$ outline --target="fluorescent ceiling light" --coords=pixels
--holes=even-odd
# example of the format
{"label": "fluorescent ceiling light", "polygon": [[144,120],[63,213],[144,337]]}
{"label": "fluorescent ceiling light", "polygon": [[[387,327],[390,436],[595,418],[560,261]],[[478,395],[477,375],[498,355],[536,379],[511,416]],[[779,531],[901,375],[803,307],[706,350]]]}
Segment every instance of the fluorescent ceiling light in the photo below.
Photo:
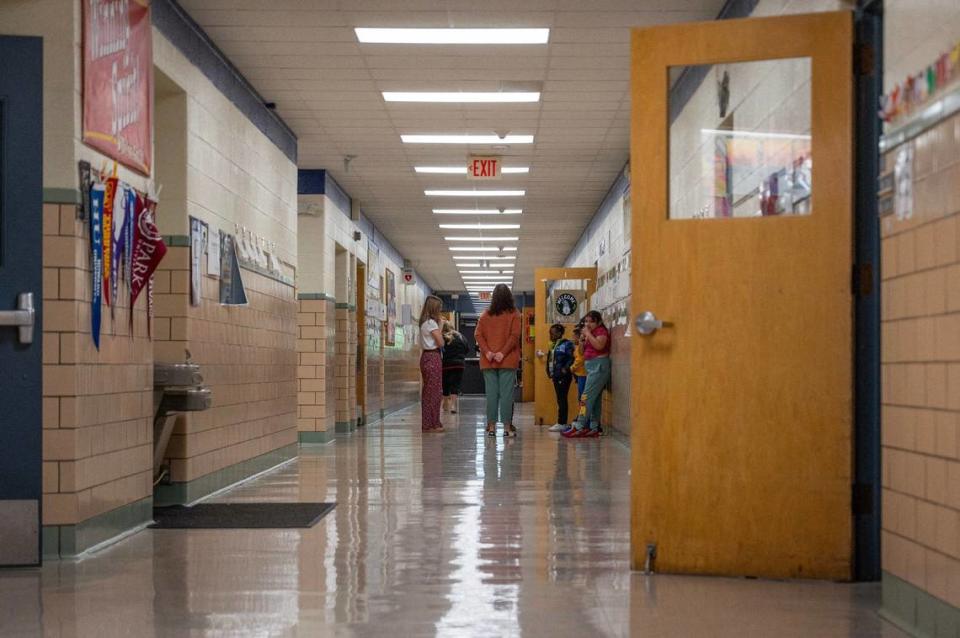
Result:
{"label": "fluorescent ceiling light", "polygon": [[525,190],[424,190],[426,196],[431,197],[521,197],[525,196]]}
{"label": "fluorescent ceiling light", "polygon": [[438,224],[439,228],[444,229],[477,230],[497,230],[520,229],[520,224],[507,224],[485,223],[476,223],[474,224]]}
{"label": "fluorescent ceiling light", "polygon": [[447,174],[466,174],[467,170],[466,167],[456,166],[415,166],[414,168],[416,173]]}
{"label": "fluorescent ceiling light", "polygon": [[471,270],[461,270],[459,271],[461,275],[468,274],[466,275],[481,274],[498,274],[502,275],[506,274],[513,275],[515,271],[511,270]]}
{"label": "fluorescent ceiling light", "polygon": [[364,43],[407,44],[546,44],[549,39],[550,28],[385,28],[357,27],[355,31],[358,41]]}
{"label": "fluorescent ceiling light", "polygon": [[473,246],[469,247],[455,246],[453,247],[449,247],[449,251],[474,252],[500,252],[500,247],[481,247]]}
{"label": "fluorescent ceiling light", "polygon": [[481,256],[459,255],[454,255],[453,258],[455,260],[481,260],[485,261],[504,260],[515,260],[517,257],[512,255],[508,256]]}
{"label": "fluorescent ceiling light", "polygon": [[711,129],[703,128],[700,133],[733,137],[738,137],[776,139],[799,140],[810,140],[812,135],[806,134],[773,133],[765,132],[758,132],[735,130],[729,130]]}
{"label": "fluorescent ceiling light", "polygon": [[433,215],[518,215],[523,212],[523,208],[505,208],[501,209],[479,208],[433,208]]}
{"label": "fluorescent ceiling light", "polygon": [[518,91],[480,92],[397,92],[385,91],[381,93],[386,102],[446,103],[534,103],[540,100],[540,92]]}
{"label": "fluorescent ceiling light", "polygon": [[462,280],[465,282],[505,282],[507,283],[512,282],[513,277],[509,276],[495,275],[489,276],[462,276]]}
{"label": "fluorescent ceiling light", "polygon": [[489,145],[512,144],[532,144],[534,140],[534,135],[513,135],[509,134],[502,137],[495,134],[401,134],[402,143],[421,144],[480,144]]}
{"label": "fluorescent ceiling light", "polygon": [[[478,263],[457,263],[456,265],[459,267],[482,267],[482,264]],[[477,257],[471,256],[470,257],[466,257],[464,258],[473,259],[477,259]]]}
{"label": "fluorescent ceiling light", "polygon": [[443,240],[450,241],[479,241],[484,242],[489,241],[493,242],[506,241],[518,241],[520,237],[512,236],[446,236]]}
{"label": "fluorescent ceiling light", "polygon": [[[415,166],[415,172],[420,173],[445,174],[467,174],[467,168],[464,166]],[[530,167],[501,167],[501,174],[522,174],[529,173]]]}

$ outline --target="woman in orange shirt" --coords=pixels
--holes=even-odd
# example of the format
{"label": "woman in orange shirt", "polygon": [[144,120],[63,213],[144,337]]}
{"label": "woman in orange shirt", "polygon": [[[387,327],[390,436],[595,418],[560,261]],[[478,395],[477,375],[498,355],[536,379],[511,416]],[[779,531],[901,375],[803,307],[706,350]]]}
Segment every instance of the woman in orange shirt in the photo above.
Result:
{"label": "woman in orange shirt", "polygon": [[496,424],[498,420],[504,423],[504,436],[516,436],[518,430],[512,425],[514,389],[520,356],[520,316],[516,309],[512,293],[506,284],[498,284],[494,289],[489,308],[480,316],[475,331],[475,337],[480,350],[480,366],[483,373],[486,399],[487,436],[496,437]]}

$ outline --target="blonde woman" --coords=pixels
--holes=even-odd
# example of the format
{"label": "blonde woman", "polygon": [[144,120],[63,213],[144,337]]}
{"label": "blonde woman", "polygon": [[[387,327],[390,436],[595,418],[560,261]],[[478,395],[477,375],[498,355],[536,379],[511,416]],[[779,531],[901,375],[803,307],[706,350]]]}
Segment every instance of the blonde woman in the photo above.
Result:
{"label": "blonde woman", "polygon": [[420,343],[422,348],[420,367],[423,381],[421,407],[423,432],[444,432],[440,419],[440,409],[442,398],[442,362],[441,349],[443,342],[440,325],[442,321],[441,312],[443,303],[437,296],[429,295],[425,300],[420,316]]}

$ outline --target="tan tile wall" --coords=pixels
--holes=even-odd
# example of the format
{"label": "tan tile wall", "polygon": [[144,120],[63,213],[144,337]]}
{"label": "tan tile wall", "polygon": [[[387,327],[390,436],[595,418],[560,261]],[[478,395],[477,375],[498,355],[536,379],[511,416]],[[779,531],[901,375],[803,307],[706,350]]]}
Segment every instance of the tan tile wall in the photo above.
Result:
{"label": "tan tile wall", "polygon": [[384,348],[383,374],[384,378],[384,391],[383,410],[388,413],[420,401],[420,377],[419,364],[420,350],[413,345],[408,344],[402,348],[395,346]]}
{"label": "tan tile wall", "polygon": [[336,331],[335,336],[336,358],[334,366],[336,381],[336,423],[342,423],[354,422],[357,416],[356,385],[356,369],[357,365],[356,356],[356,313],[348,308],[336,308]]}
{"label": "tan tile wall", "polygon": [[[955,606],[960,606],[960,227],[960,116],[954,116],[908,143],[914,144],[914,213],[911,219],[898,220],[891,216],[882,220],[883,332],[883,569]],[[891,167],[898,149],[891,150],[884,160]]]}
{"label": "tan tile wall", "polygon": [[[72,525],[152,495],[152,347],[147,335],[145,294],[137,303],[131,328],[128,301],[119,304],[112,319],[110,308],[103,307],[100,351],[93,346],[90,323],[92,289],[87,224],[76,221],[76,206],[46,204],[43,210],[43,369],[43,525]],[[122,301],[129,298],[129,291],[121,283],[118,295]]]}
{"label": "tan tile wall", "polygon": [[299,300],[297,349],[298,367],[298,431],[315,432],[334,431],[335,412],[332,393],[328,398],[327,388],[331,379],[327,350],[328,335],[334,332],[326,328],[328,313],[334,306],[330,300],[306,300]]}
{"label": "tan tile wall", "polygon": [[156,361],[181,361],[187,348],[213,394],[213,406],[207,411],[189,413],[180,417],[167,450],[172,482],[186,482],[296,442],[297,434],[297,306],[293,287],[251,271],[243,270],[243,280],[249,303],[245,306],[224,306],[219,303],[219,279],[202,276],[202,305],[195,307],[189,305],[189,247],[172,247],[158,274],[155,301],[158,330],[155,349]]}

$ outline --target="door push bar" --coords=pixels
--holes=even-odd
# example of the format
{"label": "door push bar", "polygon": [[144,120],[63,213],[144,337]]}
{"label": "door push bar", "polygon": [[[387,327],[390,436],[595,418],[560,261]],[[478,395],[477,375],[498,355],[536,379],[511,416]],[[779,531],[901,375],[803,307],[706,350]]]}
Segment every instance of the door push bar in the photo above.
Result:
{"label": "door push bar", "polygon": [[18,294],[18,301],[17,310],[5,311],[0,311],[0,326],[14,326],[19,328],[19,342],[22,344],[32,344],[34,336],[34,328],[36,319],[33,292],[26,292]]}

